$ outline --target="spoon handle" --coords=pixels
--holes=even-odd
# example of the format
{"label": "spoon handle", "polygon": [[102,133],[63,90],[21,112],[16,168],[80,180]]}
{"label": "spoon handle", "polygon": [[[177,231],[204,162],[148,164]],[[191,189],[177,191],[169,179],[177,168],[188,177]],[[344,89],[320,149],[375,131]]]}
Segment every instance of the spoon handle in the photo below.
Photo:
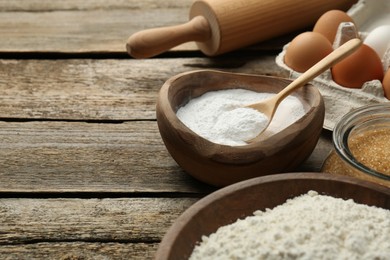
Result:
{"label": "spoon handle", "polygon": [[188,22],[180,25],[150,29],[138,32],[130,36],[126,45],[127,50],[130,55],[135,58],[148,58],[157,55],[174,47],[180,44],[191,41],[197,41],[202,42],[208,40],[211,36],[211,30],[208,22],[204,16],[197,16]]}
{"label": "spoon handle", "polygon": [[331,67],[349,55],[357,49],[362,43],[361,39],[357,38],[350,40],[339,47],[333,51],[328,55],[302,74],[290,84],[275,96],[275,100],[282,100],[291,93],[291,92],[307,83]]}

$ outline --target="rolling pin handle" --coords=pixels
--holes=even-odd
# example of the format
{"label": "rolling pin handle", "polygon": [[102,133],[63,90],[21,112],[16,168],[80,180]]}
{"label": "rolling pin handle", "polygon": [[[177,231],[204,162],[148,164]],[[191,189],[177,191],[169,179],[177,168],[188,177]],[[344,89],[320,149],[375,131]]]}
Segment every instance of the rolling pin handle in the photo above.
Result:
{"label": "rolling pin handle", "polygon": [[150,29],[138,32],[130,36],[126,44],[126,48],[129,55],[135,58],[148,58],[162,53],[176,46],[186,42],[193,41],[203,42],[211,38],[211,29],[209,24],[205,17],[201,16],[196,16],[188,22],[180,25]]}

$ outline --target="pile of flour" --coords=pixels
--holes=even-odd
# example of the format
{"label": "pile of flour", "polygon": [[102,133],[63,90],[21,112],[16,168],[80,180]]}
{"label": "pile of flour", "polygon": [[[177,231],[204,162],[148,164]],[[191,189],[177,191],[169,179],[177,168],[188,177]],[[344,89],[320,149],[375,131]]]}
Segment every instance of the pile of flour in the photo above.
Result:
{"label": "pile of flour", "polygon": [[220,228],[208,237],[204,236],[200,244],[196,246],[189,260],[226,259],[366,259],[390,259],[390,210],[358,204],[351,200],[344,200],[318,194],[316,191],[311,191],[306,194],[296,197],[277,207],[263,211],[256,211],[253,215],[229,225]]}
{"label": "pile of flour", "polygon": [[[244,89],[226,89],[228,90],[211,91],[191,100],[177,111],[177,116],[186,126],[199,135],[208,140],[215,143],[234,146],[245,145],[247,141],[257,136],[266,126],[268,122],[268,118],[263,114],[253,109],[244,107],[244,106],[258,102],[274,95],[270,93],[259,93]],[[305,114],[303,106],[299,99],[293,96],[288,96],[279,106],[270,125],[267,129],[268,134],[277,132],[282,130],[296,121]]]}

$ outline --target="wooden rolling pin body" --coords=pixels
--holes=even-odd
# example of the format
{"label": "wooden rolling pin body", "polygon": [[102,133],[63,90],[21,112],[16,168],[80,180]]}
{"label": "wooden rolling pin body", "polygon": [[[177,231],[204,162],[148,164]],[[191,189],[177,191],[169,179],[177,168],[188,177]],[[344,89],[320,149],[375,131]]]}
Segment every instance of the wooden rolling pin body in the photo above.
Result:
{"label": "wooden rolling pin body", "polygon": [[326,11],[334,9],[348,10],[356,0],[242,0],[195,0],[190,9],[190,21],[186,24],[163,28],[150,29],[136,33],[129,38],[127,44],[127,49],[130,55],[136,58],[146,58],[159,54],[184,42],[195,41],[202,52],[209,56],[214,56],[244,47],[313,25],[318,18]]}

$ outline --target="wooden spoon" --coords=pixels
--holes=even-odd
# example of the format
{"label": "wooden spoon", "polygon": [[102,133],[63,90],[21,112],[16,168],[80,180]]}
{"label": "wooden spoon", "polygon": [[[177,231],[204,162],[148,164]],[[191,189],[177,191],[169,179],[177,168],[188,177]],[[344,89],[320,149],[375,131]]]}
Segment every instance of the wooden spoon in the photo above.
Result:
{"label": "wooden spoon", "polygon": [[261,102],[249,105],[246,107],[252,108],[264,114],[268,119],[267,123],[258,136],[253,139],[247,142],[251,142],[257,138],[269,125],[273,117],[278,106],[284,98],[285,98],[293,91],[303,86],[311,80],[325,71],[349,55],[357,49],[362,43],[361,39],[355,38],[343,44],[302,74],[285,88],[277,94]]}

